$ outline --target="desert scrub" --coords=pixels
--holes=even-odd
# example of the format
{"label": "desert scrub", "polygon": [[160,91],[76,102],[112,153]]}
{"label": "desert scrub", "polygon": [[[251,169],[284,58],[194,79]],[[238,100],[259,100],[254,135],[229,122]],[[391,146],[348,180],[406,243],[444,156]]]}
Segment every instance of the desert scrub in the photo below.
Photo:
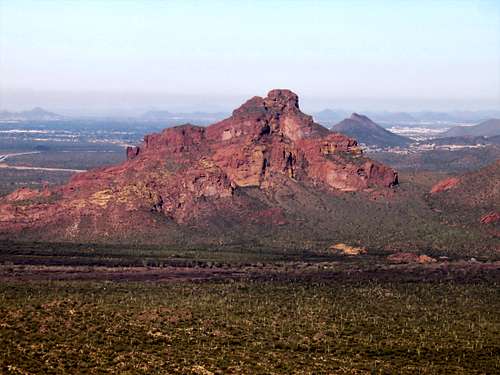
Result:
{"label": "desert scrub", "polygon": [[325,372],[348,373],[491,373],[499,371],[500,296],[497,284],[389,284],[368,283],[350,284],[337,283],[323,284],[286,282],[164,283],[58,282],[9,283],[0,285],[0,368],[2,372],[57,373],[91,372],[132,373],[202,373],[207,370],[216,373],[318,373]]}
{"label": "desert scrub", "polygon": [[29,206],[33,205],[50,204],[54,203],[61,199],[61,194],[59,193],[51,193],[51,194],[47,196],[43,196],[41,195],[33,198],[14,201],[10,204],[12,204],[16,206]]}

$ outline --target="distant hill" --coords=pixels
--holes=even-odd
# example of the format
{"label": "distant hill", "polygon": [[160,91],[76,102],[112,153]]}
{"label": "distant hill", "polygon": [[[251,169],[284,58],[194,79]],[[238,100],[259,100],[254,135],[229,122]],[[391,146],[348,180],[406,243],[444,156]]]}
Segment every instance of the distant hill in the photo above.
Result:
{"label": "distant hill", "polygon": [[412,141],[408,138],[392,133],[374,122],[367,117],[356,113],[353,113],[349,118],[345,119],[331,128],[332,131],[341,133],[357,139],[359,143],[363,143],[369,146],[386,147],[392,147],[399,146],[403,147],[409,145]]}
{"label": "distant hill", "polygon": [[500,119],[491,119],[480,123],[480,124],[473,126],[460,126],[454,127],[445,132],[438,135],[441,137],[460,137],[469,136],[476,137],[480,136],[489,137],[500,135]]}
{"label": "distant hill", "polygon": [[496,143],[478,148],[458,148],[451,151],[447,149],[437,149],[420,152],[412,152],[407,154],[390,152],[376,152],[370,153],[370,157],[401,172],[405,171],[409,171],[413,173],[423,171],[428,172],[463,173],[473,171],[492,163],[500,159],[500,147]]}
{"label": "distant hill", "polygon": [[456,119],[452,114],[445,112],[425,111],[421,111],[419,112],[413,113],[412,116],[419,121],[444,122],[451,122],[456,121]]}
{"label": "distant hill", "polygon": [[173,114],[168,111],[163,111],[157,110],[159,111],[149,111],[140,116],[142,120],[153,121],[161,121],[170,120],[173,116]]}
{"label": "distant hill", "polygon": [[340,121],[350,114],[348,112],[344,110],[338,110],[326,109],[319,112],[316,112],[313,116],[315,120],[316,121],[320,123],[325,125],[329,125],[334,124]]}
{"label": "distant hill", "polygon": [[419,144],[432,144],[440,146],[447,145],[470,146],[479,145],[483,145],[498,144],[498,139],[481,136],[464,136],[460,137],[451,137],[435,138],[419,142]]}
{"label": "distant hill", "polygon": [[[477,123],[492,118],[500,118],[500,110],[464,111],[454,111],[444,112],[428,111],[406,112],[394,112],[383,110],[363,110],[362,112],[372,120],[385,127],[388,125],[427,124],[425,125],[436,124],[458,124]],[[349,116],[354,110],[338,109],[325,109],[313,114],[314,119],[320,123],[327,125],[334,124]]]}
{"label": "distant hill", "polygon": [[415,117],[408,113],[402,112],[368,112],[368,116],[376,121],[393,124],[396,123],[414,123],[418,122]]}
{"label": "distant hill", "polygon": [[488,137],[487,139],[490,144],[493,144],[500,145],[500,135],[498,135],[496,136]]}
{"label": "distant hill", "polygon": [[51,112],[45,110],[39,107],[36,107],[31,110],[18,112],[0,111],[0,121],[52,121],[63,120],[64,116]]}

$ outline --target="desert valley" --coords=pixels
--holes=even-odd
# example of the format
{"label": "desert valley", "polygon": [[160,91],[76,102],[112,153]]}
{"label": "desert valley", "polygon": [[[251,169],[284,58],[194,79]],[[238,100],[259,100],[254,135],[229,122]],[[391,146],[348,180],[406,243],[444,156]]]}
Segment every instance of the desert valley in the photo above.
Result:
{"label": "desert valley", "polygon": [[[310,371],[340,370],[351,339],[364,354],[357,360],[350,357],[350,365],[363,371],[372,368],[371,360],[377,358],[379,370],[412,372],[413,366],[428,366],[434,372],[452,365],[470,372],[481,362],[483,370],[496,366],[496,334],[477,328],[476,336],[440,314],[445,307],[436,297],[452,287],[461,307],[466,300],[479,306],[472,317],[464,310],[453,312],[472,324],[477,318],[495,325],[500,246],[500,168],[497,145],[484,136],[480,161],[476,160],[478,148],[415,150],[418,141],[391,133],[358,113],[329,130],[301,111],[297,94],[281,89],[248,99],[227,118],[208,126],[175,125],[144,136],[143,143],[109,141],[109,133],[94,135],[94,141],[40,140],[40,135],[55,134],[27,129],[17,150],[11,148],[13,132],[4,137],[3,195],[0,199],[1,277],[5,285],[3,295],[34,296],[30,317],[37,329],[29,334],[4,298],[4,335],[17,337],[18,347],[7,352],[4,361],[12,361],[27,342],[43,332],[62,345],[63,318],[80,335],[75,319],[93,311],[105,321],[89,321],[97,330],[90,347],[102,350],[70,354],[71,361],[55,362],[65,372],[84,363],[142,372],[160,371],[204,373],[214,366],[236,372],[296,369],[298,358]],[[127,363],[110,354],[117,346],[131,350],[121,333],[105,338],[98,334],[107,319],[117,319],[128,335],[139,335],[133,347],[156,348],[167,344],[172,360],[143,351],[147,364],[137,358]],[[354,310],[361,304],[365,314],[373,314],[370,298],[385,298],[386,309],[376,314],[382,320],[389,312],[393,318],[380,327],[372,326],[369,316]],[[434,319],[437,313],[449,332],[440,338],[427,331],[423,319]],[[311,314],[315,318],[299,328],[291,317],[299,300],[308,308],[299,314]],[[468,343],[473,346],[459,358],[483,358],[474,365],[450,354]],[[407,339],[404,344],[389,334],[409,318],[412,326],[398,335]],[[62,347],[47,342],[39,347],[51,356],[60,356]],[[191,342],[181,327],[198,327],[197,341]],[[146,301],[127,298],[139,292],[145,298],[159,300],[144,310]],[[241,334],[262,335],[261,350]],[[140,323],[136,329],[122,314],[125,307]],[[116,301],[92,309],[94,298],[110,298]],[[22,362],[28,367],[38,362],[23,349]],[[433,152],[452,156],[455,163],[444,163]],[[250,360],[264,348],[273,356]],[[389,343],[372,352],[372,340]],[[337,305],[337,298],[349,299],[350,305]],[[426,336],[418,339],[413,334],[421,328]],[[316,316],[331,309],[338,311],[334,315]],[[177,297],[191,289],[189,300]],[[191,352],[191,359],[181,356],[179,350]],[[330,332],[329,325],[348,324]],[[35,126],[19,120],[14,126]],[[100,297],[101,286],[112,291]],[[347,314],[344,323],[337,321],[339,314]],[[254,319],[271,319],[263,326]],[[64,301],[55,297],[64,288]],[[427,140],[436,145],[443,137]],[[238,351],[228,357],[228,349]]]}
{"label": "desert valley", "polygon": [[492,1],[294,1],[278,0],[239,2],[226,0],[188,1],[3,0],[0,9],[0,374],[500,374],[500,48],[500,3]]}

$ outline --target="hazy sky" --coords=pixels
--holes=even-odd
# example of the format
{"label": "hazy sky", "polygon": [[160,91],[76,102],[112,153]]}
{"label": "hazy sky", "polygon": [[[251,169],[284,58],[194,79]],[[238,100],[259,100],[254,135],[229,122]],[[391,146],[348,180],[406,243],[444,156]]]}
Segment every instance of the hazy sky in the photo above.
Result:
{"label": "hazy sky", "polygon": [[289,88],[300,94],[304,109],[317,110],[324,108],[383,109],[391,110],[500,108],[500,1],[237,1],[62,1],[0,0],[0,109],[23,109],[38,105],[68,113],[132,112],[152,108],[173,110],[229,110],[245,98],[255,95],[265,95],[270,88]]}

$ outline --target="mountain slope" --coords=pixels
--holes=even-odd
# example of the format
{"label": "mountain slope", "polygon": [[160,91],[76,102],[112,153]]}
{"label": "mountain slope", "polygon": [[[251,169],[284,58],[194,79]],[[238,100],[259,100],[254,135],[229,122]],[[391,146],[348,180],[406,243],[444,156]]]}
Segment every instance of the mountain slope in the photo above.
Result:
{"label": "mountain slope", "polygon": [[482,136],[489,137],[496,136],[500,135],[500,119],[491,119],[480,123],[480,124],[473,126],[460,126],[454,127],[445,132],[439,134],[440,137],[457,137],[470,136],[477,137]]}
{"label": "mountain slope", "polygon": [[358,142],[363,143],[369,146],[385,147],[406,146],[411,143],[410,139],[398,135],[390,132],[372,121],[368,117],[354,113],[347,119],[345,119],[331,128],[332,131],[341,133],[358,140]]}
{"label": "mountain slope", "polygon": [[[477,171],[465,174],[461,176],[447,179],[440,182],[432,188],[430,198],[432,204],[441,210],[455,215],[458,221],[470,224],[482,222],[484,217],[490,214],[496,215],[500,215],[500,160],[497,161]],[[500,230],[500,219],[493,224],[497,225]]]}
{"label": "mountain slope", "polygon": [[328,130],[300,111],[297,96],[289,90],[272,90],[266,98],[254,97],[233,112],[232,116],[207,128],[187,125],[166,129],[160,133],[146,136],[141,146],[127,148],[128,161],[120,165],[77,174],[65,185],[54,189],[39,191],[22,189],[0,200],[0,232],[9,239],[16,236],[49,240],[96,241],[128,240],[150,242],[177,241],[191,228],[204,231],[206,238],[213,238],[218,233],[228,236],[235,236],[228,229],[256,238],[274,233],[276,227],[289,225],[295,236],[312,235],[312,232],[298,233],[296,228],[313,225],[319,220],[329,224],[321,201],[331,199],[344,192],[360,192],[387,191],[398,183],[396,174],[393,170],[362,156],[355,140]]}
{"label": "mountain slope", "polygon": [[314,118],[318,123],[323,124],[325,125],[335,123],[341,120],[347,116],[349,112],[342,110],[323,109],[325,110],[314,113]]}

